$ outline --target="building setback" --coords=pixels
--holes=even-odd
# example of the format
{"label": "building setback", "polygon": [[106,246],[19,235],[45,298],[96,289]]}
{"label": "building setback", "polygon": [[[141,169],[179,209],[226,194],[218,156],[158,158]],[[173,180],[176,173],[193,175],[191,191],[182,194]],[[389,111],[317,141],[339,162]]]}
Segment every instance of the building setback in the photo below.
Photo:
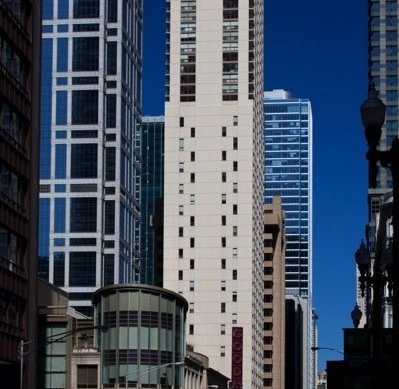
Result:
{"label": "building setback", "polygon": [[91,314],[91,293],[103,285],[139,281],[140,179],[140,132],[142,40],[142,0],[100,1],[61,1],[43,0],[42,41],[41,130],[39,248],[39,275],[69,293],[70,304],[82,313]]}
{"label": "building setback", "polygon": [[[289,318],[301,318],[303,322],[296,325],[303,327],[302,354],[301,367],[304,388],[310,388],[312,380],[310,349],[312,342],[312,230],[312,115],[311,105],[309,99],[292,98],[289,92],[282,90],[274,90],[264,94],[264,128],[265,162],[264,170],[265,184],[264,194],[266,203],[271,203],[273,196],[281,196],[282,205],[285,215],[286,250],[285,255],[285,284],[286,296],[291,296],[303,310],[303,315],[287,315],[287,327],[290,327]],[[291,338],[286,338],[287,348],[292,349],[293,345],[288,345]]]}
{"label": "building setback", "polygon": [[160,116],[152,117],[142,117],[141,147],[142,166],[141,173],[141,232],[140,237],[141,241],[140,252],[141,257],[140,264],[140,275],[141,283],[151,285],[162,287],[163,281],[163,236],[159,231],[158,227],[162,224],[163,214],[164,161],[164,117]]}
{"label": "building setback", "polygon": [[[39,92],[40,34],[40,1],[32,0],[3,0],[0,4],[0,190],[0,361],[1,386],[12,388],[20,386],[20,368],[18,356],[18,346],[21,341],[30,342],[35,340],[36,334],[37,211],[38,181]],[[24,357],[23,376],[23,388],[34,388],[36,372],[36,353],[32,351]]]}
{"label": "building setback", "polygon": [[256,389],[262,387],[263,259],[262,231],[263,227],[263,181],[262,177],[263,159],[262,123],[263,53],[263,1],[257,0],[174,0],[167,2],[167,50],[165,126],[164,275],[164,287],[181,293],[189,302],[187,342],[198,352],[208,356],[211,366],[225,375],[231,377],[231,358],[232,326],[243,327],[243,387]]}
{"label": "building setback", "polygon": [[263,388],[285,388],[285,236],[284,232],[285,226],[284,215],[281,204],[281,198],[275,196],[271,204],[264,204],[264,229],[263,233],[264,245],[264,302],[263,306],[264,312],[264,338],[263,383]]}

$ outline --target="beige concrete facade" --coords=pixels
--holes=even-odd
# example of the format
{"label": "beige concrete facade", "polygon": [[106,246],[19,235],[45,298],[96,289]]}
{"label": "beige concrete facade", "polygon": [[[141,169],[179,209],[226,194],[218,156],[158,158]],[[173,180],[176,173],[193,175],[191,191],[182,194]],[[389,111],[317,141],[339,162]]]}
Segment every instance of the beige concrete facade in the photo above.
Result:
{"label": "beige concrete facade", "polygon": [[[164,287],[182,293],[189,303],[187,341],[199,352],[208,356],[211,367],[227,376],[231,377],[231,328],[238,325],[244,327],[243,374],[243,388],[261,388],[262,348],[262,242],[261,238],[263,199],[263,111],[262,100],[263,78],[263,1],[240,0],[238,10],[233,9],[236,1],[209,0],[191,1],[170,0],[169,37],[167,102],[165,109],[165,178],[164,229]],[[230,76],[226,72],[225,60],[230,52],[237,61]],[[194,93],[190,96],[184,95],[182,83],[194,78],[195,82],[187,89]],[[181,73],[187,69],[187,62],[195,66],[195,72],[185,78]]]}
{"label": "beige concrete facade", "polygon": [[263,387],[277,389],[285,388],[285,275],[285,249],[284,226],[284,215],[280,197],[273,197],[273,204],[264,204],[264,301],[263,305],[264,311],[264,343],[263,376]]}

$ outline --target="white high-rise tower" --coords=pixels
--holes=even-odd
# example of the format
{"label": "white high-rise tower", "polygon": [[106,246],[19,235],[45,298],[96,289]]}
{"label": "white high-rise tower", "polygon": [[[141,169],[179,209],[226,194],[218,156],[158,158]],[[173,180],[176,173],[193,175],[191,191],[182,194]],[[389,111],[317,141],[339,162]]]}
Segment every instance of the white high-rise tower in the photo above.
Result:
{"label": "white high-rise tower", "polygon": [[167,2],[167,99],[165,111],[165,188],[164,219],[164,287],[181,293],[189,302],[187,341],[199,352],[210,357],[210,366],[231,377],[231,350],[232,326],[243,327],[243,388],[260,388],[262,384],[263,246],[262,238],[263,178],[263,0],[172,0]]}

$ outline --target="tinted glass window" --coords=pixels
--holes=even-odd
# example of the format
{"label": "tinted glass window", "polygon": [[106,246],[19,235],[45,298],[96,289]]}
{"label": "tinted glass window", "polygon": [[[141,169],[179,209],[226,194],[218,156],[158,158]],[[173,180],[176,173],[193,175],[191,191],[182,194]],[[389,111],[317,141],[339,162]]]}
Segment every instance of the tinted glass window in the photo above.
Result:
{"label": "tinted glass window", "polygon": [[69,286],[95,286],[96,282],[96,252],[71,252],[69,260],[70,264],[69,281]]}
{"label": "tinted glass window", "polygon": [[60,72],[64,72],[68,71],[68,38],[60,38],[58,39],[57,40],[57,71]]}
{"label": "tinted glass window", "polygon": [[114,181],[115,179],[115,147],[107,147],[106,150],[106,158],[105,177],[106,181]]}
{"label": "tinted glass window", "polygon": [[94,90],[76,90],[72,92],[72,124],[98,124],[98,91]]}
{"label": "tinted glass window", "polygon": [[106,98],[106,127],[109,128],[115,128],[116,126],[116,95],[107,95]]}
{"label": "tinted glass window", "polygon": [[65,262],[65,254],[62,252],[54,252],[54,285],[59,286],[64,286]]}
{"label": "tinted glass window", "polygon": [[115,232],[115,202],[113,201],[105,201],[104,214],[104,233],[107,234],[114,234]]}
{"label": "tinted glass window", "polygon": [[71,198],[70,215],[70,232],[96,232],[97,208],[97,198]]}
{"label": "tinted glass window", "polygon": [[58,233],[62,233],[65,232],[66,210],[66,202],[65,198],[55,198],[54,211],[54,232]]}
{"label": "tinted glass window", "polygon": [[99,0],[74,0],[73,7],[73,17],[76,18],[98,18],[99,16]]}
{"label": "tinted glass window", "polygon": [[66,154],[67,150],[66,149],[66,145],[62,144],[58,144],[56,145],[55,156],[55,178],[66,178]]}
{"label": "tinted glass window", "polygon": [[73,58],[72,71],[94,71],[98,70],[99,56],[99,37],[79,37],[73,39]]}
{"label": "tinted glass window", "polygon": [[108,42],[107,45],[107,74],[110,75],[115,75],[117,71],[117,42]]}
{"label": "tinted glass window", "polygon": [[73,144],[71,147],[71,178],[97,178],[97,144]]}

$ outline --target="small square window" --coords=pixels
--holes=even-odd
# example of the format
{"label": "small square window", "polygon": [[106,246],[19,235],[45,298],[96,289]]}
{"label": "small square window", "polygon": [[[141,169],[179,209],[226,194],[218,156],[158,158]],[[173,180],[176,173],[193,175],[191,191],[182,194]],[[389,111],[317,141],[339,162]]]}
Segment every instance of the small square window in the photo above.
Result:
{"label": "small square window", "polygon": [[225,313],[226,311],[226,303],[222,302],[221,305],[221,313]]}
{"label": "small square window", "polygon": [[190,259],[190,269],[195,269],[195,263],[194,259]]}
{"label": "small square window", "polygon": [[225,347],[226,346],[221,346],[220,349],[220,355],[221,357],[225,357],[226,352]]}
{"label": "small square window", "polygon": [[190,159],[191,161],[195,161],[195,152],[192,151],[190,154]]}
{"label": "small square window", "polygon": [[232,271],[232,278],[233,280],[237,280],[237,270],[235,269],[233,270]]}
{"label": "small square window", "polygon": [[226,333],[226,328],[225,324],[221,324],[220,329],[220,333],[221,335],[225,335]]}
{"label": "small square window", "polygon": [[238,116],[233,116],[233,126],[237,126],[238,124]]}
{"label": "small square window", "polygon": [[180,127],[184,127],[184,117],[180,117],[179,122]]}
{"label": "small square window", "polygon": [[190,216],[190,226],[195,226],[195,217],[194,216]]}
{"label": "small square window", "polygon": [[238,211],[238,205],[237,204],[233,204],[233,214],[236,215],[237,215]]}
{"label": "small square window", "polygon": [[237,293],[238,292],[234,291],[232,293],[232,300],[233,302],[237,302]]}
{"label": "small square window", "polygon": [[191,194],[190,197],[190,204],[193,204],[191,205],[195,204],[195,194]]}
{"label": "small square window", "polygon": [[238,183],[234,182],[236,183],[233,183],[233,193],[238,193]]}
{"label": "small square window", "polygon": [[183,272],[184,271],[180,270],[178,272],[178,278],[179,280],[183,280]]}
{"label": "small square window", "polygon": [[190,181],[191,183],[195,183],[195,173],[190,173]]}
{"label": "small square window", "polygon": [[190,246],[191,248],[195,247],[195,238],[191,237],[193,238],[190,238]]}
{"label": "small square window", "polygon": [[189,313],[194,313],[194,303],[190,302],[189,305]]}
{"label": "small square window", "polygon": [[183,237],[184,236],[184,232],[182,231],[184,231],[183,227],[179,227],[179,237]]}
{"label": "small square window", "polygon": [[180,173],[184,172],[184,162],[179,162],[179,172],[182,172]]}
{"label": "small square window", "polygon": [[190,132],[191,137],[195,137],[195,128],[193,127],[191,127]]}
{"label": "small square window", "polygon": [[183,249],[179,249],[178,252],[178,256],[181,260],[183,257]]}
{"label": "small square window", "polygon": [[226,217],[227,216],[223,215],[221,217],[221,223],[224,227],[226,224]]}
{"label": "small square window", "polygon": [[221,197],[221,202],[222,204],[226,204],[226,200],[227,198],[226,194],[222,194]]}
{"label": "small square window", "polygon": [[238,149],[238,139],[237,137],[233,137],[233,149],[236,150]]}
{"label": "small square window", "polygon": [[221,261],[221,269],[226,269],[226,259],[222,258]]}
{"label": "small square window", "polygon": [[184,138],[179,138],[179,151],[184,151]]}
{"label": "small square window", "polygon": [[184,184],[179,184],[179,194],[183,194],[184,192]]}
{"label": "small square window", "polygon": [[179,215],[184,215],[184,206],[183,205],[179,205]]}
{"label": "small square window", "polygon": [[237,313],[232,313],[232,324],[237,324],[237,319],[238,321],[237,317]]}
{"label": "small square window", "polygon": [[190,281],[189,283],[189,287],[190,291],[194,291],[194,281]]}
{"label": "small square window", "polygon": [[226,281],[222,280],[221,283],[221,291],[226,291]]}
{"label": "small square window", "polygon": [[222,129],[222,137],[226,137],[227,133],[227,128],[223,126]]}
{"label": "small square window", "polygon": [[227,152],[223,150],[222,153],[222,161],[226,161],[227,157]]}
{"label": "small square window", "polygon": [[226,237],[222,237],[221,240],[221,245],[222,247],[226,247]]}
{"label": "small square window", "polygon": [[237,161],[233,161],[233,171],[238,171],[238,162]]}
{"label": "small square window", "polygon": [[226,182],[227,180],[227,176],[226,172],[222,172],[222,182]]}
{"label": "small square window", "polygon": [[189,326],[189,333],[190,335],[194,335],[194,326],[195,325],[191,324]]}
{"label": "small square window", "polygon": [[237,258],[238,251],[237,248],[234,247],[232,250],[232,254],[233,258]]}
{"label": "small square window", "polygon": [[238,227],[237,226],[233,226],[233,236],[237,236],[238,234]]}

